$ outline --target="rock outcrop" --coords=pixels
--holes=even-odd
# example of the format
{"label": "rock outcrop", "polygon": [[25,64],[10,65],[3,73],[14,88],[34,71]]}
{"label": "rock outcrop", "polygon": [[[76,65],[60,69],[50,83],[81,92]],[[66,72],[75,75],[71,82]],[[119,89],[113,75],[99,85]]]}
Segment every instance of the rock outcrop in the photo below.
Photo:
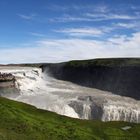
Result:
{"label": "rock outcrop", "polygon": [[0,73],[0,88],[6,88],[11,87],[15,87],[15,77],[10,73]]}

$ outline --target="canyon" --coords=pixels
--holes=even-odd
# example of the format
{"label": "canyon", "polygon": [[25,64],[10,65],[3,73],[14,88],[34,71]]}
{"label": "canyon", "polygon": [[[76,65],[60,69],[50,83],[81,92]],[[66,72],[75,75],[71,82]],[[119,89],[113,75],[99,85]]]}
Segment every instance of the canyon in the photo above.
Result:
{"label": "canyon", "polygon": [[[130,96],[130,92],[127,97],[127,93],[122,90],[125,94],[117,94],[110,90],[105,90],[101,88],[93,87],[77,83],[77,82],[62,78],[60,76],[61,72],[60,71],[60,65],[59,67],[59,72],[57,67],[55,69],[55,73],[57,70],[59,77],[55,76],[54,71],[51,66],[47,64],[40,68],[38,67],[10,66],[0,67],[0,71],[3,73],[11,73],[15,78],[15,87],[1,89],[0,95],[10,99],[30,104],[38,108],[51,111],[63,115],[75,118],[84,119],[96,120],[109,121],[123,121],[139,123],[140,121],[140,102],[138,96],[137,89],[134,90],[135,93]],[[76,79],[78,75],[74,74],[71,78]],[[80,80],[84,82],[84,80],[81,80],[84,76],[81,75]],[[125,85],[124,84],[121,86],[126,86],[130,81]],[[65,77],[66,78],[66,72],[64,72]],[[137,76],[139,79],[138,73]],[[69,78],[68,74],[67,78]],[[125,89],[126,87],[122,88]],[[54,69],[54,64],[53,67]],[[131,79],[132,80],[135,78]],[[61,70],[62,71],[62,67]]]}

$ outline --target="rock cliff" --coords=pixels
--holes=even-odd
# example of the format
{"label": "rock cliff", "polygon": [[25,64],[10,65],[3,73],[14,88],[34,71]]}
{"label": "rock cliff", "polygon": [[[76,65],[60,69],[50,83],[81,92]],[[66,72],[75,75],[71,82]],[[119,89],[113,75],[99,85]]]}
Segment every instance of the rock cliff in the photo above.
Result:
{"label": "rock cliff", "polygon": [[77,84],[84,86],[91,87],[103,90],[112,92],[114,94],[131,97],[136,99],[139,100],[140,98],[140,59],[128,58],[121,58],[119,59],[97,59],[93,60],[77,61],[72,61],[64,63],[54,64],[47,64],[43,66],[43,70],[49,72],[50,75],[58,79],[63,80],[70,81]]}

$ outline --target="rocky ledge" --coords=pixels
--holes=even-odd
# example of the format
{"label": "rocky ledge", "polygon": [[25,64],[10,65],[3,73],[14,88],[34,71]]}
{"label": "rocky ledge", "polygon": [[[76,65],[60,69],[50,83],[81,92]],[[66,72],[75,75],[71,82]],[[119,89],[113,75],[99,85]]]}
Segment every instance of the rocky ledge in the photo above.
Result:
{"label": "rocky ledge", "polygon": [[15,77],[10,73],[1,73],[0,71],[0,88],[11,87],[15,87]]}
{"label": "rocky ledge", "polygon": [[10,73],[1,73],[0,71],[0,82],[11,81],[12,81],[16,78]]}

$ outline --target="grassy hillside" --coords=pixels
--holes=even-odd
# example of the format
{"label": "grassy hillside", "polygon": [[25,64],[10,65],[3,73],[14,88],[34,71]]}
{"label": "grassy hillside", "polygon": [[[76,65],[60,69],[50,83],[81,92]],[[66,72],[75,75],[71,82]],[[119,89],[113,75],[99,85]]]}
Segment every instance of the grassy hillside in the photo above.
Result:
{"label": "grassy hillside", "polygon": [[40,66],[47,64],[45,63],[29,63],[25,64],[9,64],[4,66],[15,66],[28,67],[42,67]]}
{"label": "grassy hillside", "polygon": [[[35,63],[19,64],[9,64],[5,66],[17,66],[32,67],[42,67],[44,65],[51,65],[62,64],[62,65],[64,64],[68,66],[76,66],[74,67],[81,66],[92,66],[90,65],[97,66],[140,66],[140,58],[104,58],[100,59],[96,59],[82,60],[75,60],[66,62],[58,63]],[[5,65],[0,65],[3,66]]]}
{"label": "grassy hillside", "polygon": [[104,59],[100,59],[84,60],[70,61],[67,63],[65,64],[68,66],[76,66],[74,67],[83,66],[140,66],[140,58],[108,58]]}
{"label": "grassy hillside", "polygon": [[[37,109],[34,107],[26,104],[20,103],[13,101],[0,97],[0,140],[104,140],[139,140],[140,136],[140,124],[135,124],[120,122],[111,122],[105,123],[98,121],[89,121],[73,119],[55,114],[50,112]],[[121,128],[125,126],[130,126],[132,127],[128,130],[124,130]]]}

